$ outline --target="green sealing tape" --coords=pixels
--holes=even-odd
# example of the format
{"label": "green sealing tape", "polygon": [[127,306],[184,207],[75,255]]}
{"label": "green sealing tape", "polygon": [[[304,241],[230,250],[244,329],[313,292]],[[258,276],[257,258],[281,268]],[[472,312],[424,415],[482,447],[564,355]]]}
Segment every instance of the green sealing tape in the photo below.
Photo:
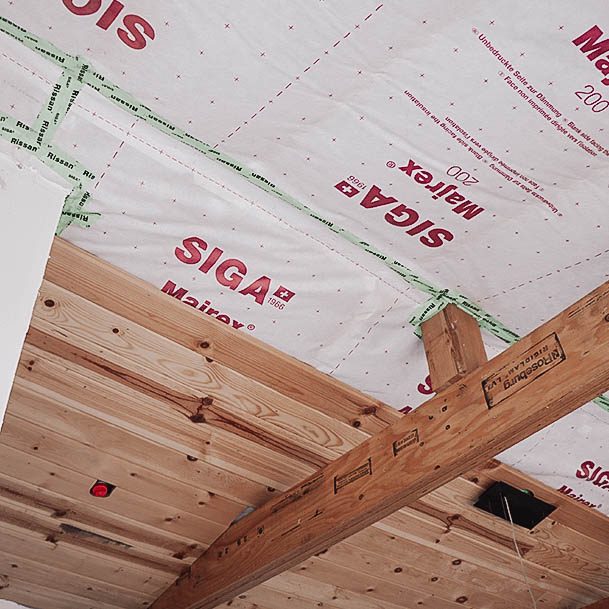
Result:
{"label": "green sealing tape", "polygon": [[77,184],[89,184],[95,179],[95,174],[88,170],[79,162],[53,144],[47,143],[38,144],[37,135],[34,130],[20,121],[8,115],[0,113],[0,137],[12,144],[29,152],[57,173],[70,182]]}
{"label": "green sealing tape", "polygon": [[62,51],[49,42],[43,40],[5,18],[0,16],[0,31],[4,31],[8,35],[16,39],[27,47],[43,56],[62,68],[71,67],[77,62],[76,58]]}
{"label": "green sealing tape", "polygon": [[[263,190],[274,195],[292,207],[321,223],[333,232],[376,258],[401,277],[412,287],[430,295],[430,299],[415,310],[409,321],[415,328],[415,334],[420,335],[420,324],[450,303],[454,304],[473,316],[481,327],[508,344],[513,344],[520,339],[519,335],[507,327],[464,295],[452,290],[437,288],[398,260],[376,248],[345,228],[338,226],[280,189],[268,179],[174,125],[113,83],[87,63],[62,51],[49,42],[43,40],[4,18],[0,17],[0,31],[4,32],[64,69],[60,81],[55,85],[54,92],[58,86],[58,91],[49,101],[49,105],[40,112],[33,130],[25,126],[29,139],[22,138],[25,146],[37,145],[40,149],[33,152],[56,171],[74,183],[73,191],[67,196],[58,230],[58,234],[73,222],[85,227],[90,226],[90,220],[100,214],[83,211],[88,197],[81,185],[90,183],[94,176],[79,163],[53,147],[49,142],[66,114],[83,84],[91,87],[127,113],[144,121],[168,136],[187,145],[228,168]],[[593,401],[609,412],[609,399],[602,396]],[[3,123],[0,115],[0,137],[7,137],[2,133],[5,127],[14,128],[11,123]],[[37,144],[46,120],[49,124],[42,135],[42,144]]]}
{"label": "green sealing tape", "polygon": [[593,400],[593,402],[608,412],[609,412],[609,399],[606,395],[602,395]]}
{"label": "green sealing tape", "polygon": [[85,211],[85,207],[90,197],[90,193],[82,188],[82,184],[77,184],[66,198],[64,204],[56,233],[60,234],[70,225],[74,223],[84,228],[89,228],[92,221],[102,214],[95,212],[89,212]]}
{"label": "green sealing tape", "polygon": [[451,301],[443,294],[439,294],[434,296],[424,303],[414,311],[408,322],[415,327],[414,333],[420,338],[422,337],[421,324],[443,310]]}
{"label": "green sealing tape", "polygon": [[80,91],[84,83],[84,77],[88,69],[88,65],[83,63],[74,68],[66,68],[63,72],[58,82],[54,84],[50,98],[39,114],[32,128],[36,131],[37,135],[36,139],[38,144],[46,143],[52,139],[57,129],[67,114]]}
{"label": "green sealing tape", "polygon": [[[41,137],[40,131],[35,130],[22,122],[8,115],[0,113],[0,137],[17,147],[25,150],[33,155],[59,175],[74,185],[72,191],[66,198],[56,232],[58,236],[71,224],[75,223],[83,227],[90,227],[92,221],[101,214],[93,212],[85,212],[84,205],[91,195],[83,189],[83,185],[90,185],[96,176],[79,162],[53,144],[48,142],[48,137]],[[67,114],[70,103],[64,106]],[[61,122],[62,118],[57,117],[57,125]]]}

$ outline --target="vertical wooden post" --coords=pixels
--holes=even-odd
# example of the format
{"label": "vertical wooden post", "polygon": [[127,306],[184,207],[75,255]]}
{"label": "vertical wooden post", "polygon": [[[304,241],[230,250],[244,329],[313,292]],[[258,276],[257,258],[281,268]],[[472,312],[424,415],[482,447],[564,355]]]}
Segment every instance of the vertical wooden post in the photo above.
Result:
{"label": "vertical wooden post", "polygon": [[437,393],[444,389],[480,366],[486,362],[487,358],[479,326],[474,318],[456,306],[451,304],[421,325],[425,350],[429,368],[432,388]]}

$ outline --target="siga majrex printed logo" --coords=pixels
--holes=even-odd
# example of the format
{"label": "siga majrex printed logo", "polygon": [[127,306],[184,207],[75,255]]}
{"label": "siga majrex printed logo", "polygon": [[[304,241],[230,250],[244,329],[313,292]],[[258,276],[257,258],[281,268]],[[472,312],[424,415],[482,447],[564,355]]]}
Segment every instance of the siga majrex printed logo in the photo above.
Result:
{"label": "siga majrex printed logo", "polygon": [[[210,248],[207,242],[202,237],[192,236],[184,239],[181,247],[176,247],[174,251],[175,257],[181,262],[188,265],[198,265],[198,271],[207,275],[213,270],[213,276],[218,284],[244,296],[250,296],[259,306],[268,303],[282,310],[295,296],[295,292],[281,284],[273,290],[271,278],[265,275],[260,275],[251,282],[248,276],[249,271],[247,265],[240,259],[226,256],[224,250],[219,247]],[[267,298],[270,291],[271,296]]]}

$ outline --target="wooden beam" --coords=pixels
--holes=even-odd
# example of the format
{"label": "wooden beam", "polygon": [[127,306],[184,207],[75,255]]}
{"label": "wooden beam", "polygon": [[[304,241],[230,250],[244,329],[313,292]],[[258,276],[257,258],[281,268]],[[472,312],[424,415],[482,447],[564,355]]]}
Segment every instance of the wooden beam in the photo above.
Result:
{"label": "wooden beam", "polygon": [[609,609],[609,597],[607,597],[596,602],[583,608],[584,609]]}
{"label": "wooden beam", "polygon": [[479,326],[473,317],[451,303],[440,312],[422,324],[423,341],[429,368],[432,388],[437,393],[486,362],[487,358]]}
{"label": "wooden beam", "polygon": [[609,389],[609,281],[526,336],[519,342],[438,394],[416,410],[363,443],[227,529],[191,567],[189,571],[156,600],[152,609],[208,609],[294,565],[417,499],[548,425]]}

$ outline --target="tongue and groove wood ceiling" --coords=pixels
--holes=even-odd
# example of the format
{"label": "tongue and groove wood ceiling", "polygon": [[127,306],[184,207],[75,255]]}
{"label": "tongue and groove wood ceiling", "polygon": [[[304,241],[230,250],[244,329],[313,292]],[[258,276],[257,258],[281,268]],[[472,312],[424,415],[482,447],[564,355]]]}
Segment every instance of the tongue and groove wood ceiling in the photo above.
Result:
{"label": "tongue and groove wood ceiling", "polygon": [[[149,606],[235,518],[294,484],[402,416],[399,412],[195,311],[129,275],[58,239],[54,244],[0,436],[0,596],[39,609],[133,609]],[[221,606],[242,609],[382,609],[531,608],[532,602],[508,523],[471,507],[479,494],[495,480],[505,480],[559,507],[534,530],[515,529],[527,579],[538,606],[547,609],[577,609],[609,595],[609,522],[607,518],[495,461],[455,480],[356,535]],[[98,478],[117,486],[108,498],[94,498],[88,491]]]}

